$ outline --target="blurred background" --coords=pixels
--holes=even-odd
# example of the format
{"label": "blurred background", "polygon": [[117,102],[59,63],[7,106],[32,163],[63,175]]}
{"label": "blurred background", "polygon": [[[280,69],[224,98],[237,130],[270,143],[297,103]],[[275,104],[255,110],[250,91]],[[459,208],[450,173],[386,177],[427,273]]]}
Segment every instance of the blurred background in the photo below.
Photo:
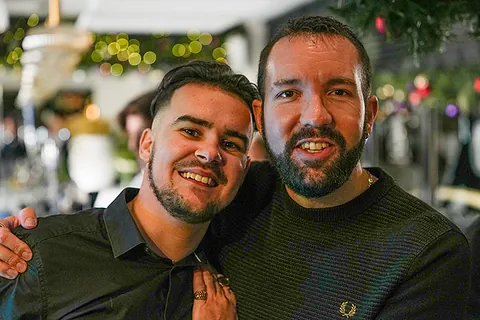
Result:
{"label": "blurred background", "polygon": [[10,215],[27,206],[36,207],[38,215],[67,214],[92,205],[108,205],[109,199],[125,186],[130,185],[142,166],[135,154],[135,139],[148,122],[148,115],[130,121],[125,108],[132,105],[141,106],[169,69],[192,59],[212,59],[228,63],[235,71],[243,73],[256,83],[257,58],[268,39],[287,18],[303,15],[331,15],[350,25],[361,37],[373,63],[373,90],[380,100],[380,108],[374,130],[368,141],[363,161],[365,166],[381,166],[394,177],[402,187],[438,209],[464,229],[476,219],[480,210],[480,1],[453,1],[366,0],[362,1],[334,0],[91,0],[0,0],[0,217]]}

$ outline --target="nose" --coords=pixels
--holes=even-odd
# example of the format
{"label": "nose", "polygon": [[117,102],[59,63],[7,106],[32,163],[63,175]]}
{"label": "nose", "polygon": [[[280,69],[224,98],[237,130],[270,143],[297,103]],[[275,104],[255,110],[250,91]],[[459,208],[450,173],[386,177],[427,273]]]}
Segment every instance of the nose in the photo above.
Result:
{"label": "nose", "polygon": [[314,127],[328,125],[332,125],[334,120],[331,114],[325,104],[321,96],[317,94],[311,94],[306,100],[304,104],[300,118],[300,123],[304,126],[310,126]]}
{"label": "nose", "polygon": [[195,155],[200,162],[205,163],[209,163],[216,162],[221,163],[223,162],[223,158],[222,158],[219,146],[215,143],[202,143],[202,145],[195,151]]}

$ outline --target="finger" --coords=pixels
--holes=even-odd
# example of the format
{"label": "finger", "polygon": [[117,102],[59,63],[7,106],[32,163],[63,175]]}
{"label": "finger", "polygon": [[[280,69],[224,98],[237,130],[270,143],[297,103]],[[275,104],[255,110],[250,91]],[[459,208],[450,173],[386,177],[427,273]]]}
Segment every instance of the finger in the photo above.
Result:
{"label": "finger", "polygon": [[15,269],[13,269],[6,263],[0,261],[0,277],[6,278],[9,279],[13,279],[17,277],[18,273]]}
{"label": "finger", "polygon": [[23,209],[17,214],[21,224],[23,228],[28,229],[32,229],[36,227],[37,223],[37,217],[34,209],[32,208],[28,208],[28,207]]}
{"label": "finger", "polygon": [[195,271],[194,269],[193,280],[193,292],[204,290],[206,289],[206,286],[204,282],[203,275],[203,270],[199,268],[198,267]]}
{"label": "finger", "polygon": [[[8,229],[4,227],[0,227],[0,247],[2,247],[11,250],[11,254],[6,254],[8,260],[13,258],[9,255],[13,254],[17,255],[19,259],[23,260],[28,261],[32,258],[32,252],[26,243],[22,241]],[[0,258],[3,262],[7,260]]]}
{"label": "finger", "polygon": [[7,248],[0,245],[0,261],[7,264],[10,268],[16,269],[16,271],[22,273],[26,271],[27,267],[27,263],[24,261],[10,250]]}
{"label": "finger", "polygon": [[208,299],[215,298],[216,294],[215,280],[210,272],[206,270],[203,270],[203,280],[205,284],[208,295]]}
{"label": "finger", "polygon": [[230,287],[226,286],[225,285],[222,289],[225,296],[230,302],[231,303],[235,306],[236,306],[237,302],[236,297],[233,291]]}
{"label": "finger", "polygon": [[20,220],[15,216],[10,216],[6,218],[1,220],[0,221],[1,225],[10,230],[11,230],[19,226],[20,224]]}

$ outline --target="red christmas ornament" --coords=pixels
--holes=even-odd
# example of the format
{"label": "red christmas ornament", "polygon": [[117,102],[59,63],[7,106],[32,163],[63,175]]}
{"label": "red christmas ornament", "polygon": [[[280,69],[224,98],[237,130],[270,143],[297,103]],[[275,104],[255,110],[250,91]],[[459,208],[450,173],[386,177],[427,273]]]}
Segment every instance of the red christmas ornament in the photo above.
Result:
{"label": "red christmas ornament", "polygon": [[431,91],[431,86],[429,86],[419,89],[417,89],[416,92],[423,98],[424,98],[428,97]]}
{"label": "red christmas ornament", "polygon": [[375,20],[376,28],[380,34],[385,34],[386,29],[385,18],[380,17],[376,17],[376,22]]}
{"label": "red christmas ornament", "polygon": [[480,78],[476,78],[473,85],[475,91],[479,93],[480,93]]}

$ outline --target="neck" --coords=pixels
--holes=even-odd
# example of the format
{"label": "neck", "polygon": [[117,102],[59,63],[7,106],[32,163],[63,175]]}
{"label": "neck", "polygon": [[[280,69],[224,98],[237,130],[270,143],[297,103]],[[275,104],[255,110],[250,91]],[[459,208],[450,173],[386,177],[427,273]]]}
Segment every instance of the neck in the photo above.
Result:
{"label": "neck", "polygon": [[321,197],[311,198],[306,197],[295,192],[286,186],[285,187],[288,194],[296,203],[305,208],[328,208],[338,206],[348,202],[357,197],[370,187],[369,174],[366,170],[362,168],[359,162],[352,172],[348,180],[339,188],[329,194]]}
{"label": "neck", "polygon": [[[150,206],[152,202],[146,200],[141,191],[128,205],[131,213],[142,234],[151,248],[159,255],[170,259],[175,262],[179,261],[193,253],[200,243],[204,236],[209,226],[209,222],[195,225],[185,223],[171,216],[155,199],[156,203]],[[146,208],[157,208],[152,212]]]}

